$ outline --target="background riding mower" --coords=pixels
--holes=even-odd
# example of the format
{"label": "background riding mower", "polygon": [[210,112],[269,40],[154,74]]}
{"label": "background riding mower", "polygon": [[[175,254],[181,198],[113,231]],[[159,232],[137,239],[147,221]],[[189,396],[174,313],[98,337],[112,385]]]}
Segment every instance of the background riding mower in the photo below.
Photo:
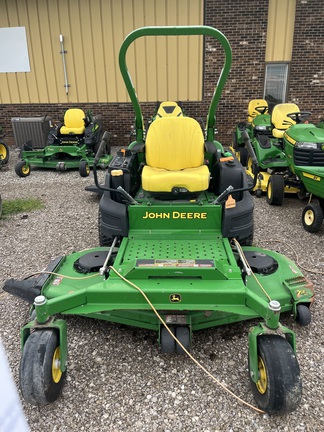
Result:
{"label": "background riding mower", "polygon": [[248,111],[247,122],[239,122],[237,125],[233,135],[233,147],[236,152],[239,152],[242,165],[246,165],[248,154],[245,144],[244,139],[242,135],[243,131],[247,132],[252,141],[259,133],[266,134],[271,134],[271,124],[269,110],[267,101],[263,99],[254,99],[249,102],[248,107]]}
{"label": "background riding mower", "polygon": [[[309,112],[301,112],[296,104],[287,103],[275,105],[271,115],[271,135],[267,129],[257,132],[254,128],[252,139],[252,143],[259,166],[258,180],[255,189],[257,196],[261,196],[261,191],[266,191],[269,205],[282,205],[285,193],[297,193],[299,198],[309,197],[309,202],[303,211],[302,222],[305,229],[310,232],[317,232],[321,227],[323,219],[324,203],[324,129],[308,123],[303,123],[310,114]],[[241,162],[247,166],[247,172],[253,177],[251,158],[245,157],[247,149],[238,148]],[[244,124],[240,132],[244,131]]]}
{"label": "background riding mower", "polygon": [[[233,147],[243,166],[246,166],[247,174],[253,178],[254,174],[252,171],[252,161],[245,146],[244,135],[245,130],[248,134],[250,139],[258,162],[258,180],[255,186],[254,191],[257,197],[261,197],[263,192],[267,192],[270,178],[272,173],[278,172],[287,173],[287,161],[282,147],[276,138],[272,133],[274,127],[272,123],[277,118],[277,123],[281,121],[281,117],[278,114],[278,108],[274,109],[275,113],[274,116],[268,113],[268,105],[266,101],[262,99],[256,99],[250,101],[248,108],[248,122],[239,122],[236,128],[233,139]],[[298,191],[294,184],[287,182],[285,189],[285,193],[297,193]],[[276,196],[267,199],[271,200],[270,204],[277,205],[281,204],[278,197]],[[286,112],[297,105],[289,104],[285,104]]]}
{"label": "background riding mower", "polygon": [[[262,319],[249,330],[249,375],[253,393],[260,408],[270,414],[285,413],[296,409],[301,399],[301,377],[296,355],[295,333],[279,323],[280,312],[289,312],[303,326],[312,320],[309,307],[313,299],[312,285],[303,276],[295,263],[278,253],[250,246],[253,232],[253,200],[246,183],[244,169],[235,156],[227,152],[215,138],[215,112],[231,66],[231,48],[225,36],[216,29],[206,26],[186,27],[151,27],[135,30],[127,36],[121,47],[119,58],[120,68],[135,112],[136,138],[129,147],[115,156],[109,165],[104,185],[99,185],[95,165],[94,172],[96,185],[104,190],[99,207],[99,221],[100,243],[104,246],[59,257],[38,275],[21,281],[12,279],[5,283],[4,290],[29,301],[33,306],[31,320],[21,331],[22,355],[20,367],[20,386],[24,399],[33,404],[50,403],[58,397],[63,386],[67,365],[67,347],[66,322],[55,314],[81,315],[156,331],[162,352],[189,354],[193,331],[251,319]],[[224,64],[207,115],[206,141],[198,121],[189,117],[166,117],[153,121],[144,140],[142,112],[126,64],[126,54],[130,44],[140,37],[202,35],[216,39],[224,49]],[[105,133],[94,163],[99,160],[106,137]],[[246,140],[253,159],[253,150]]]}
{"label": "background riding mower", "polygon": [[[20,154],[21,160],[16,164],[15,169],[16,174],[21,177],[29,176],[32,166],[55,169],[59,171],[63,171],[73,168],[78,168],[81,176],[86,178],[90,173],[90,169],[93,165],[94,157],[98,149],[102,134],[102,118],[93,116],[89,110],[87,117],[82,109],[73,108],[66,111],[64,117],[64,124],[56,125],[43,132],[48,134],[47,146],[43,149],[34,151],[31,140],[24,144]],[[107,166],[111,159],[110,152],[110,146],[108,141],[107,146],[104,150],[99,164],[103,168]],[[44,121],[44,125],[48,123]]]}

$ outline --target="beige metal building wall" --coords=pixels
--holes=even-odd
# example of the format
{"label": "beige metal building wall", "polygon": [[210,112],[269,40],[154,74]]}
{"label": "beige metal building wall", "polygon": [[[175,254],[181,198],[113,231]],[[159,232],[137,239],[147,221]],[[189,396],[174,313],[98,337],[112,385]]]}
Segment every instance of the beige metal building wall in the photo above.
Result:
{"label": "beige metal building wall", "polygon": [[[135,28],[150,25],[203,25],[203,0],[0,0],[0,27],[26,27],[26,32],[31,72],[7,73],[0,73],[0,103],[16,103],[120,102],[129,101],[119,72],[118,59],[119,48],[125,36]],[[130,49],[127,60],[140,101],[152,101],[169,99],[180,100],[201,100],[202,96],[203,41],[201,37],[161,38],[150,37],[138,40]],[[63,35],[68,83],[67,94],[65,85],[59,35]]]}
{"label": "beige metal building wall", "polygon": [[293,42],[296,7],[296,0],[269,0],[269,7],[268,24],[267,35],[266,58],[266,62],[279,61],[284,61],[288,62],[291,61]]}

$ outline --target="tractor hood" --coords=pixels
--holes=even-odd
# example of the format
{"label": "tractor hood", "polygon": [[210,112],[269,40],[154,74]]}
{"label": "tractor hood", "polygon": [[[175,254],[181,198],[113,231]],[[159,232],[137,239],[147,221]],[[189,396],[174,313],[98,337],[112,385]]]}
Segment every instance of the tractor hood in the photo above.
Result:
{"label": "tractor hood", "polygon": [[318,143],[322,145],[318,146],[319,149],[324,150],[324,128],[319,128],[312,124],[297,124],[299,125],[294,125],[289,128],[285,134],[285,138],[292,144],[295,145],[297,142]]}

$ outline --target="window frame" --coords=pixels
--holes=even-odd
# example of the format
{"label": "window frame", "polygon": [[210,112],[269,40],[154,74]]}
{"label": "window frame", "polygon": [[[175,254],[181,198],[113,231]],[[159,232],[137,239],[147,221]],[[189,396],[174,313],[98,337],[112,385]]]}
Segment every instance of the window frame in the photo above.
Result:
{"label": "window frame", "polygon": [[[263,90],[263,97],[268,103],[271,108],[272,105],[272,107],[278,103],[283,103],[287,102],[290,73],[290,62],[284,61],[274,61],[270,62],[266,62],[265,67],[264,83]],[[271,67],[272,66],[284,66],[286,67],[284,79],[285,80],[284,85],[284,87],[282,93],[282,100],[281,102],[268,100],[268,96],[266,94],[267,86],[269,71],[269,67]]]}

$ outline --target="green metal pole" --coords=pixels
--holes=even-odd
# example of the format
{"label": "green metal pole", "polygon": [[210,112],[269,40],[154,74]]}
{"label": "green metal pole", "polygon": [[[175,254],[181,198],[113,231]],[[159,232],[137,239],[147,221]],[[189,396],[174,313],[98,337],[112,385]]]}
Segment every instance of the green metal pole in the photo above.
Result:
{"label": "green metal pole", "polygon": [[230,44],[225,36],[218,30],[212,27],[206,26],[166,26],[164,27],[146,27],[135,30],[126,37],[121,47],[119,54],[119,62],[120,70],[126,86],[129,95],[134,108],[135,114],[136,137],[137,141],[143,141],[144,135],[142,114],[138,98],[129,73],[126,62],[126,54],[128,49],[132,42],[141,37],[146,36],[184,36],[197,35],[210,36],[219,41],[224,50],[225,58],[222,70],[215,89],[210,106],[207,118],[207,141],[214,141],[215,116],[215,112],[228,75],[230,71],[232,56]]}

